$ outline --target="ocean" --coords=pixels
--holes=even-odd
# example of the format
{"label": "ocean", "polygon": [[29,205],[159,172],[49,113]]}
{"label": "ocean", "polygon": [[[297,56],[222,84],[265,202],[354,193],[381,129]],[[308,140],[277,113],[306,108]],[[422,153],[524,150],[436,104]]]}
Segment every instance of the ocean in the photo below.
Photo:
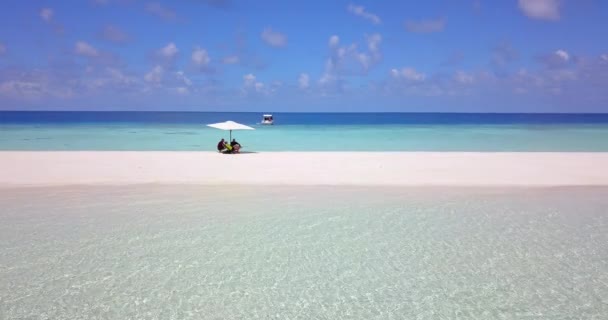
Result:
{"label": "ocean", "polygon": [[0,189],[0,319],[463,319],[608,319],[608,188],[501,189],[497,188],[418,188],[166,186],[126,186]]}
{"label": "ocean", "polygon": [[[0,319],[439,319],[608,319],[608,187],[511,188],[262,186],[118,185],[98,186],[28,187],[14,188],[0,185]],[[204,125],[229,119],[253,126],[257,130],[232,133],[249,151],[511,151],[608,152],[608,115],[548,114],[307,114],[275,113],[275,126],[258,125],[263,113],[99,112],[0,112],[0,150],[135,150],[214,151],[217,140],[229,134]]]}
{"label": "ocean", "polygon": [[206,124],[230,120],[253,126],[256,131],[234,131],[233,136],[249,151],[477,151],[502,152],[510,151],[601,152],[608,151],[608,114],[508,114],[466,113],[273,113],[276,125],[264,126],[259,124],[263,113],[183,112],[28,112],[0,111],[0,150],[100,150],[169,151],[214,151],[218,139],[229,137],[229,133],[206,127]]}

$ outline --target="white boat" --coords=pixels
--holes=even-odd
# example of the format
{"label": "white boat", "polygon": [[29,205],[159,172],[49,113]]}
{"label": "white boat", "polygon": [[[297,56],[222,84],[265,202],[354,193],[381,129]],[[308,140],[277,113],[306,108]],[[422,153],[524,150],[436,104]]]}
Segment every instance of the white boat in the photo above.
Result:
{"label": "white boat", "polygon": [[273,116],[270,114],[265,114],[263,115],[263,119],[261,123],[261,124],[266,125],[273,125]]}

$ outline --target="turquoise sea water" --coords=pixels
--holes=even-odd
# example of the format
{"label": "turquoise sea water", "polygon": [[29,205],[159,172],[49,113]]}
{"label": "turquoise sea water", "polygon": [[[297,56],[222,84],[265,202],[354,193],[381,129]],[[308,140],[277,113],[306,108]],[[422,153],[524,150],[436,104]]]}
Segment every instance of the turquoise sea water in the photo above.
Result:
{"label": "turquoise sea water", "polygon": [[214,151],[218,139],[229,137],[229,133],[206,127],[205,124],[228,120],[235,120],[252,126],[257,130],[233,132],[233,136],[249,151],[559,151],[568,152],[579,151],[602,152],[608,151],[608,115],[550,115],[494,114],[275,114],[275,126],[259,126],[260,113],[154,113],[138,112],[132,113],[74,112],[45,113],[29,112],[23,113],[0,112],[0,150],[135,150]]}
{"label": "turquoise sea water", "polygon": [[[608,125],[429,125],[276,125],[272,126],[256,126],[256,131],[243,131],[233,132],[233,136],[250,151],[565,151],[582,151],[603,152],[608,151]],[[88,124],[48,125],[5,125],[0,128],[0,150],[116,150],[213,151],[220,138],[229,138],[229,133],[198,125],[180,124],[153,124],[149,125],[135,124]]]}
{"label": "turquoise sea water", "polygon": [[133,186],[129,187],[91,187],[0,189],[0,319],[416,319],[608,319],[608,188],[513,189],[365,188]]}

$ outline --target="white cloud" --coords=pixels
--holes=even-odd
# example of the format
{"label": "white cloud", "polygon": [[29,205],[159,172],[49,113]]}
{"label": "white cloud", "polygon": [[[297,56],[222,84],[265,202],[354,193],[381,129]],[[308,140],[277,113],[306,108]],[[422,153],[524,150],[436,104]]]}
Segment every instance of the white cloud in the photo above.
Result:
{"label": "white cloud", "polygon": [[174,93],[185,94],[192,92],[194,87],[193,81],[187,76],[185,72],[180,70],[175,72],[170,72],[161,65],[157,65],[145,74],[143,79],[148,85],[143,87],[144,91],[148,91],[153,88],[158,89],[167,90]]}
{"label": "white cloud", "polygon": [[555,82],[564,81],[575,80],[579,77],[578,76],[576,72],[572,70],[556,70],[546,76]]}
{"label": "white cloud", "polygon": [[282,33],[275,31],[274,31],[270,28],[266,28],[261,34],[261,39],[269,45],[275,47],[284,47],[287,43],[287,36]]}
{"label": "white cloud", "polygon": [[17,99],[30,100],[36,100],[50,97],[54,98],[67,99],[74,96],[75,92],[72,88],[64,86],[64,83],[58,83],[49,78],[49,74],[44,72],[42,73],[37,73],[21,75],[20,79],[13,79],[1,82],[0,83],[0,96],[5,96]]}
{"label": "white cloud", "polygon": [[36,97],[40,95],[43,90],[42,86],[38,83],[28,81],[10,80],[8,81],[0,82],[0,94],[8,96],[12,96],[17,97],[17,96],[30,97]]}
{"label": "white cloud", "polygon": [[331,73],[326,72],[319,78],[318,82],[318,88],[321,96],[328,96],[343,93],[347,87],[347,82],[343,78]]}
{"label": "white cloud", "polygon": [[371,64],[371,58],[368,54],[362,53],[357,53],[355,56],[357,61],[358,61],[364,70],[368,70],[370,68]]}
{"label": "white cloud", "polygon": [[176,56],[179,51],[175,44],[172,42],[163,47],[158,52],[160,56],[170,59]]}
{"label": "white cloud", "polygon": [[471,75],[465,72],[461,71],[457,71],[454,76],[454,80],[458,83],[463,84],[469,84],[473,83],[474,79],[475,78]]}
{"label": "white cloud", "polygon": [[40,16],[44,21],[49,22],[51,21],[54,15],[54,13],[53,9],[49,8],[42,8],[40,12]]}
{"label": "white cloud", "polygon": [[379,50],[379,44],[380,44],[382,40],[382,36],[381,35],[376,33],[371,35],[366,38],[369,50],[372,52],[378,52]]}
{"label": "white cloud", "polygon": [[99,56],[99,52],[94,47],[87,43],[83,41],[78,41],[75,45],[75,52],[76,54],[88,57],[95,57]]}
{"label": "white cloud", "polygon": [[558,50],[554,52],[555,55],[564,61],[568,61],[570,60],[570,56],[569,53],[561,49]]}
{"label": "white cloud", "polygon": [[380,46],[382,40],[382,36],[376,33],[365,37],[365,45],[361,45],[356,43],[348,44],[341,44],[339,36],[335,35],[330,36],[328,40],[329,56],[325,62],[325,69],[318,81],[318,83],[323,94],[329,94],[344,91],[348,85],[346,78],[352,76],[364,76],[381,61],[382,57]]}
{"label": "white cloud", "polygon": [[305,89],[309,88],[309,75],[305,73],[303,73],[299,75],[298,80],[299,88],[301,89]]}
{"label": "white cloud", "polygon": [[401,70],[395,69],[391,69],[391,76],[396,79],[402,79],[410,81],[417,82],[423,81],[426,79],[426,75],[423,73],[417,72],[414,68],[410,68],[408,67],[406,68],[402,68]]}
{"label": "white cloud", "polygon": [[327,72],[323,74],[319,80],[319,84],[323,86],[326,85],[336,82],[337,79],[336,78],[333,74]]}
{"label": "white cloud", "polygon": [[234,55],[230,56],[227,56],[222,59],[222,62],[225,64],[235,64],[239,63],[240,60],[238,56]]}
{"label": "white cloud", "polygon": [[144,76],[144,80],[150,83],[158,84],[162,81],[163,73],[164,75],[164,70],[162,66],[158,65],[157,65],[149,72]]}
{"label": "white cloud", "polygon": [[255,75],[251,74],[247,74],[243,76],[243,89],[245,93],[249,91],[254,91],[257,93],[270,93],[268,92],[270,91],[266,90],[265,85],[261,82],[257,81]]}
{"label": "white cloud", "polygon": [[600,54],[600,59],[606,62],[608,62],[608,54],[602,54],[601,56]]}
{"label": "white cloud", "polygon": [[59,99],[84,98],[89,99],[93,95],[101,93],[114,95],[134,92],[138,85],[142,84],[142,79],[128,74],[125,70],[113,67],[93,67],[89,65],[85,68],[64,68],[60,67],[25,69],[16,69],[3,74],[7,81],[0,81],[1,90],[7,95],[16,99],[30,100],[41,99]]}
{"label": "white cloud", "polygon": [[136,78],[125,74],[123,71],[117,68],[106,68],[102,74],[95,74],[95,69],[89,66],[85,70],[87,76],[81,81],[80,85],[88,89],[97,90],[105,88],[119,90],[124,90],[130,88],[138,83]]}
{"label": "white cloud", "polygon": [[365,7],[357,5],[351,4],[347,7],[348,12],[356,16],[358,16],[370,21],[374,24],[379,24],[381,23],[381,19],[375,14],[370,13],[365,10]]}
{"label": "white cloud", "polygon": [[146,10],[147,12],[157,16],[165,20],[172,20],[176,18],[176,12],[171,9],[164,7],[158,2],[151,2],[146,5]]}
{"label": "white cloud", "polygon": [[125,75],[124,72],[116,68],[107,68],[106,71],[114,83],[124,85],[132,85],[137,82],[135,78],[134,77]]}
{"label": "white cloud", "polygon": [[523,12],[527,16],[534,19],[549,20],[559,20],[560,16],[559,8],[560,4],[560,0],[519,0],[519,7]]}
{"label": "white cloud", "polygon": [[189,87],[193,84],[191,80],[187,77],[183,71],[179,71],[175,73],[177,80],[181,82],[185,85]]}
{"label": "white cloud", "polygon": [[359,53],[357,56],[360,63],[363,68],[366,72],[376,63],[380,61],[382,57],[379,46],[382,41],[382,38],[380,34],[375,34],[366,37],[366,41],[368,46],[369,54],[363,53]]}
{"label": "white cloud", "polygon": [[339,45],[339,41],[340,41],[338,36],[336,35],[332,35],[329,40],[329,46],[331,47],[335,47]]}
{"label": "white cloud", "polygon": [[409,20],[405,22],[405,27],[407,31],[414,33],[433,33],[443,31],[445,27],[446,23],[445,19],[441,18],[440,19],[432,20],[433,19],[415,21]]}
{"label": "white cloud", "polygon": [[390,76],[384,88],[393,94],[402,95],[402,94],[416,96],[427,97],[450,96],[464,96],[474,94],[476,91],[474,85],[485,86],[493,82],[503,81],[497,77],[492,72],[488,72],[484,79],[484,74],[474,74],[463,71],[457,71],[451,76],[447,76],[441,73],[430,76],[411,67],[407,67],[399,69],[395,68],[390,70]]}
{"label": "white cloud", "polygon": [[256,77],[252,74],[248,74],[243,76],[244,84],[245,87],[249,87],[254,85],[255,83]]}
{"label": "white cloud", "polygon": [[558,69],[567,67],[572,65],[571,63],[574,59],[572,55],[568,52],[562,49],[559,49],[555,51],[547,54],[542,55],[537,58],[545,67],[552,69]]}
{"label": "white cloud", "polygon": [[197,47],[194,50],[191,57],[193,62],[196,66],[203,67],[208,65],[211,59],[210,58],[206,50]]}
{"label": "white cloud", "polygon": [[380,51],[380,45],[382,41],[382,36],[376,33],[366,37],[367,52],[359,50],[357,44],[353,44],[346,46],[340,46],[339,38],[336,34],[330,37],[328,43],[330,51],[330,57],[326,62],[325,73],[337,73],[341,72],[350,73],[357,73],[357,65],[363,73],[367,72],[382,59],[382,55]]}
{"label": "white cloud", "polygon": [[183,95],[187,95],[189,93],[189,89],[185,87],[178,87],[174,89],[177,94]]}

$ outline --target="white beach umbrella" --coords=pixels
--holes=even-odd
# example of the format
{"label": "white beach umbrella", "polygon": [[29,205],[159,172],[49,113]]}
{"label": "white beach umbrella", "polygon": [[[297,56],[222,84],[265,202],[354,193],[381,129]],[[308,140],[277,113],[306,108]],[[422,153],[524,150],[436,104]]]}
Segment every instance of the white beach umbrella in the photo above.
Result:
{"label": "white beach umbrella", "polygon": [[230,131],[230,141],[232,140],[231,138],[231,134],[232,130],[256,130],[253,128],[233,121],[228,121],[224,122],[211,124],[208,124],[207,126],[218,129],[222,130],[226,130]]}

